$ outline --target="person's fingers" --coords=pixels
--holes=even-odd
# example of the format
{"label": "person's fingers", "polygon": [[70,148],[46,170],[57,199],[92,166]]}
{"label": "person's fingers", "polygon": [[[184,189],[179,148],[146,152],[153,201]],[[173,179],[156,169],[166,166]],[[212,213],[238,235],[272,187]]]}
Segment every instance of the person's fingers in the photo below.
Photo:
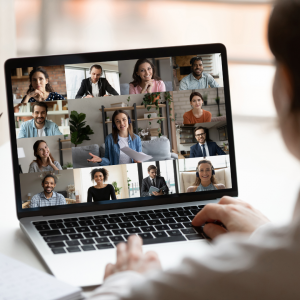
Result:
{"label": "person's fingers", "polygon": [[222,205],[211,203],[212,204],[208,204],[199,212],[197,214],[192,221],[192,225],[195,226],[201,226],[207,222],[212,222],[216,220],[218,220],[225,224],[227,217],[226,212],[223,205]]}
{"label": "person's fingers", "polygon": [[139,236],[135,235],[133,235],[128,238],[127,248],[128,264],[128,268],[131,269],[135,268],[137,263],[139,262],[143,254],[142,253],[142,240]]}
{"label": "person's fingers", "polygon": [[88,154],[93,157],[95,156],[95,155],[91,153]]}
{"label": "person's fingers", "polygon": [[238,205],[242,205],[248,208],[252,208],[252,206],[246,202],[240,199],[232,198],[234,197],[225,196],[220,199],[219,204],[225,205],[232,204]]}
{"label": "person's fingers", "polygon": [[208,223],[204,226],[203,230],[206,235],[212,239],[216,238],[218,236],[227,232],[227,230],[223,227],[219,225],[212,223]]}
{"label": "person's fingers", "polygon": [[104,280],[108,277],[114,273],[114,265],[110,263],[108,263],[105,268],[104,279]]}
{"label": "person's fingers", "polygon": [[120,271],[122,271],[126,269],[127,265],[127,247],[125,243],[119,243],[117,246],[117,255],[116,268]]}
{"label": "person's fingers", "polygon": [[149,251],[145,253],[145,259],[149,261],[159,261],[159,259],[158,254],[154,251]]}

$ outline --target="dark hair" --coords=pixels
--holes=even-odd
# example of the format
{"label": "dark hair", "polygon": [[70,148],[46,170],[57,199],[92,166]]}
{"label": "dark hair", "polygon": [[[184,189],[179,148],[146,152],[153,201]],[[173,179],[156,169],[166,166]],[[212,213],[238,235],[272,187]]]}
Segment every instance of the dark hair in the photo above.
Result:
{"label": "dark hair", "polygon": [[[127,121],[130,118],[127,112],[123,110],[117,110],[113,113],[112,118],[112,124],[115,124],[115,117],[119,114],[125,114],[127,118]],[[116,144],[118,143],[118,136],[119,130],[113,126],[112,127],[112,134],[115,145]],[[128,132],[132,139],[133,141],[136,138],[133,132],[133,127],[131,122],[129,125],[128,123]]]}
{"label": "dark hair", "polygon": [[[211,169],[213,169],[213,165],[212,165],[211,161],[204,159],[198,162],[197,168],[196,168],[199,173],[199,166],[204,163],[206,163],[210,165],[211,167]],[[195,186],[199,186],[201,182],[201,181],[200,177],[196,177],[196,179],[193,185]],[[217,182],[214,175],[212,175],[211,178],[211,183],[216,184],[217,184]]]}
{"label": "dark hair", "polygon": [[98,169],[94,169],[90,172],[91,176],[91,179],[93,182],[95,174],[98,172],[102,173],[104,178],[104,182],[108,179],[109,173],[109,171],[107,169],[103,168],[96,168]]}
{"label": "dark hair", "polygon": [[[38,151],[39,144],[43,142],[47,144],[44,140],[38,140],[34,143],[33,147],[34,153],[35,158],[36,156],[36,160],[33,161],[37,163],[39,168],[43,167],[42,166],[42,162],[41,158],[37,153],[37,149]],[[52,162],[56,161],[55,160],[52,156],[50,152],[49,154],[50,159],[51,157]]]}
{"label": "dark hair", "polygon": [[194,130],[194,134],[195,134],[197,130],[203,129],[206,134],[208,130],[207,129],[207,128],[200,126],[196,127]]}
{"label": "dark hair", "polygon": [[44,102],[34,102],[34,104],[32,106],[32,112],[34,112],[34,107],[37,106],[44,107],[46,110],[46,114],[48,111],[48,107],[46,103]]}
{"label": "dark hair", "polygon": [[90,72],[91,72],[93,68],[100,69],[101,69],[101,73],[102,72],[102,68],[99,64],[95,64],[90,67]]}
{"label": "dark hair", "polygon": [[157,170],[157,167],[155,165],[152,165],[148,166],[148,172],[149,172],[153,169]]}
{"label": "dark hair", "polygon": [[148,63],[151,65],[152,71],[152,79],[156,80],[158,81],[162,79],[160,77],[156,75],[156,72],[154,64],[150,61],[148,59],[144,58],[145,59],[141,59],[137,60],[136,64],[135,64],[133,73],[132,78],[133,76],[133,81],[129,83],[131,84],[135,87],[141,83],[142,82],[141,77],[136,74],[138,71],[140,65],[144,63]]}
{"label": "dark hair", "polygon": [[30,84],[28,89],[26,93],[27,94],[35,90],[34,89],[32,86],[32,79],[33,75],[37,72],[39,72],[43,73],[46,79],[48,79],[48,83],[47,83],[45,88],[47,92],[54,92],[53,88],[52,87],[49,82],[49,76],[45,69],[41,67],[36,67],[30,72],[29,77]]}
{"label": "dark hair", "polygon": [[198,92],[192,92],[190,95],[190,103],[192,101],[193,97],[198,96],[200,97],[203,102],[203,99],[202,95]]}
{"label": "dark hair", "polygon": [[195,61],[197,61],[201,60],[202,63],[203,61],[202,57],[198,56],[194,56],[196,57],[191,58],[190,63],[192,67]]}
{"label": "dark hair", "polygon": [[53,178],[56,185],[56,177],[55,176],[51,174],[47,174],[42,181],[42,184],[44,184],[45,179],[49,177]]}
{"label": "dark hair", "polygon": [[293,90],[293,97],[290,110],[288,117],[292,118],[296,128],[300,131],[300,119],[299,115],[300,109],[300,38],[300,0],[277,0],[274,8],[269,20],[268,29],[268,40],[270,48],[277,61],[286,66],[290,72]]}

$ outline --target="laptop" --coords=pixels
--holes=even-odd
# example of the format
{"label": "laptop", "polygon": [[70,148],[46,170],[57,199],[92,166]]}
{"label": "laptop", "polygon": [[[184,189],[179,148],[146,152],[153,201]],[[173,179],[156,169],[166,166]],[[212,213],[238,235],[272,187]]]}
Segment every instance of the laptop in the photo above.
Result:
{"label": "laptop", "polygon": [[[210,248],[201,228],[193,228],[190,221],[207,203],[217,203],[223,195],[238,196],[238,191],[226,47],[221,44],[206,44],[158,48],[18,58],[6,60],[5,72],[17,215],[21,228],[53,275],[66,282],[83,287],[101,285],[106,264],[115,261],[117,243],[126,242],[131,234],[139,235],[143,240],[144,251],[153,250],[157,252],[165,269],[175,266],[185,256],[198,255]],[[123,145],[152,157],[150,160],[136,161],[121,151]],[[156,195],[149,196],[149,188],[159,190]]]}

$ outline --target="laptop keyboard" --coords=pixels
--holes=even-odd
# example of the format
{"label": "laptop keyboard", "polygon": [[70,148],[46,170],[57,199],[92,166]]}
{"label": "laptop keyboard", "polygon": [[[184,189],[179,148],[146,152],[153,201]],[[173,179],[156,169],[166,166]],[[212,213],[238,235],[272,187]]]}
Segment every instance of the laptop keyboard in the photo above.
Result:
{"label": "laptop keyboard", "polygon": [[58,219],[46,221],[33,222],[33,224],[39,232],[54,254],[58,254],[107,249],[114,248],[119,242],[126,242],[129,236],[133,234],[139,235],[143,240],[144,245],[201,239],[205,238],[201,227],[193,227],[191,222],[194,217],[205,205],[192,206],[180,207],[165,209],[159,209],[135,212],[130,212],[73,218]]}

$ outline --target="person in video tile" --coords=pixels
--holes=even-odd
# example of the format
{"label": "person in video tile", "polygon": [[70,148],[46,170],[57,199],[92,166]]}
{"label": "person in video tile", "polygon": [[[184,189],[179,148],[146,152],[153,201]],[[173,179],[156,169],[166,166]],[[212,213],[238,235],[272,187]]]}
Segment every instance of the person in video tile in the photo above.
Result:
{"label": "person in video tile", "polygon": [[184,113],[183,118],[184,119],[183,124],[194,124],[198,123],[211,122],[211,119],[212,115],[210,112],[203,109],[202,108],[203,103],[203,99],[202,95],[198,92],[192,92],[190,96],[190,103],[192,107],[192,108],[189,112]]}
{"label": "person in video tile", "polygon": [[[142,197],[155,195],[153,196],[160,196],[166,194],[168,194],[169,190],[165,181],[164,177],[158,176],[157,173],[157,169],[155,165],[150,165],[148,168],[148,174],[150,175],[142,180],[142,184],[141,193]],[[149,190],[151,186],[152,186],[156,188],[160,190],[158,191],[153,191],[150,195]]]}
{"label": "person in video tile", "polygon": [[55,160],[54,159],[51,154],[49,148],[47,144],[44,140],[38,140],[33,144],[34,156],[37,158],[30,164],[28,173],[40,172],[49,171],[62,170],[60,163]]}
{"label": "person in video tile", "polygon": [[18,136],[18,138],[23,138],[38,137],[47,136],[62,135],[56,123],[52,122],[53,121],[46,120],[47,116],[48,108],[46,104],[42,102],[35,102],[32,108],[33,112],[32,113],[33,119],[30,120],[23,123],[22,123]]}
{"label": "person in video tile", "polygon": [[82,80],[81,85],[75,97],[76,98],[89,98],[107,96],[106,93],[107,92],[112,95],[119,95],[117,91],[113,88],[107,80],[106,78],[101,78],[102,72],[102,68],[99,64],[95,64],[90,67],[90,73],[91,77]]}
{"label": "person in video tile", "polygon": [[195,128],[194,132],[196,140],[199,142],[190,148],[190,158],[195,157],[205,157],[219,155],[226,155],[226,154],[215,142],[211,141],[207,141],[206,137],[207,135],[207,128],[199,126],[200,127]]}
{"label": "person in video tile", "polygon": [[87,202],[94,202],[98,201],[111,200],[109,199],[115,200],[116,198],[114,187],[110,184],[106,184],[103,182],[107,181],[109,174],[108,170],[104,168],[99,168],[97,169],[93,169],[90,174],[91,174],[91,180],[95,182],[96,184],[97,185],[91,187],[88,189]]}
{"label": "person in video tile", "polygon": [[203,72],[204,67],[203,66],[203,62],[201,57],[199,56],[195,56],[197,57],[193,57],[190,61],[192,73],[191,73],[185,77],[180,81],[179,90],[183,90],[202,89],[219,87],[219,85],[209,73]]}
{"label": "person in video tile", "polygon": [[199,160],[196,170],[196,179],[192,187],[189,187],[189,191],[193,192],[206,191],[214,190],[225,189],[225,186],[222,184],[218,184],[215,177],[215,171],[211,161],[207,160],[201,160],[200,162]]}
{"label": "person in video tile", "polygon": [[91,153],[88,154],[93,158],[87,160],[90,162],[95,162],[102,166],[109,165],[113,165],[134,163],[140,163],[132,159],[123,152],[122,151],[122,147],[128,147],[138,152],[142,152],[142,147],[141,140],[139,136],[133,133],[133,129],[131,120],[129,116],[126,111],[122,110],[116,110],[112,117],[112,133],[107,136],[105,140],[105,157],[101,158]]}
{"label": "person in video tile", "polygon": [[49,82],[49,76],[45,69],[41,67],[37,67],[32,70],[29,75],[30,84],[26,94],[22,100],[22,103],[34,102],[38,102],[58,100],[64,100],[63,96],[55,92]]}
{"label": "person in video tile", "polygon": [[165,85],[161,78],[156,75],[155,67],[152,62],[147,59],[139,59],[136,63],[134,69],[132,77],[133,77],[133,81],[129,85],[129,94],[141,94],[146,93],[163,92],[167,91]]}
{"label": "person in video tile", "polygon": [[54,191],[54,189],[56,185],[56,179],[53,175],[49,174],[44,177],[44,178],[42,182],[42,186],[44,190],[44,191],[33,196],[30,203],[30,208],[41,207],[60,205],[62,205],[67,204],[65,199],[63,195],[58,193]]}

